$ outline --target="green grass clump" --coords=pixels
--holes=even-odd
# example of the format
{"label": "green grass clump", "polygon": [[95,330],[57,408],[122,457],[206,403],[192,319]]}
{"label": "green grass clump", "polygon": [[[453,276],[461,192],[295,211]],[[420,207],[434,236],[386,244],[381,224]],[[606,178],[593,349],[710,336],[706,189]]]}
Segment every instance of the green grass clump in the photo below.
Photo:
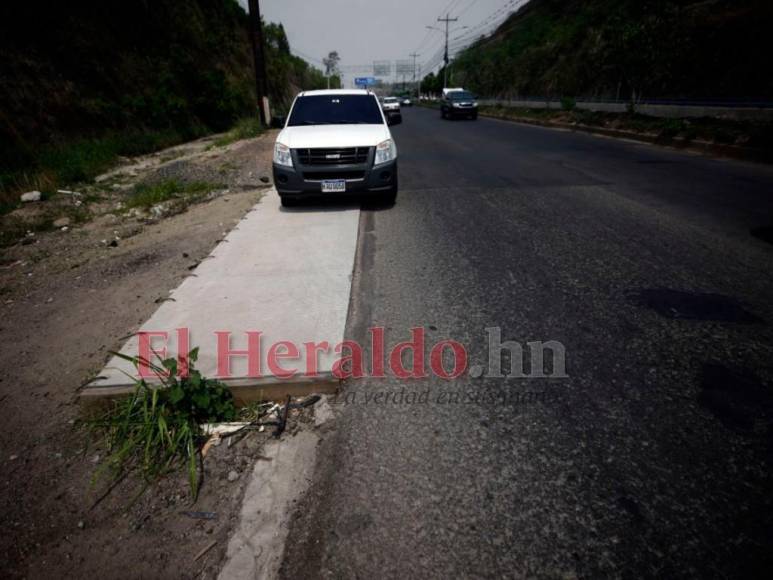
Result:
{"label": "green grass clump", "polygon": [[147,209],[157,204],[170,200],[178,200],[184,204],[194,202],[220,186],[205,182],[182,183],[173,179],[153,184],[142,184],[135,187],[125,205],[130,208],[142,208]]}
{"label": "green grass clump", "polygon": [[258,117],[247,117],[238,121],[230,131],[215,140],[214,144],[219,147],[225,146],[239,140],[245,139],[254,138],[262,134],[264,130]]}
{"label": "green grass clump", "polygon": [[131,472],[139,471],[148,485],[176,469],[184,467],[187,471],[192,498],[197,496],[200,481],[198,461],[205,438],[201,427],[204,423],[233,421],[237,415],[232,394],[223,384],[215,380],[204,378],[194,367],[199,349],[193,349],[185,360],[187,372],[178,374],[178,361],[174,358],[163,360],[160,366],[149,362],[119,354],[118,356],[133,363],[136,367],[146,362],[162,383],[154,389],[143,380],[139,380],[132,396],[119,402],[101,416],[83,423],[93,434],[103,438],[108,454],[95,473],[95,480],[108,475],[113,485]]}
{"label": "green grass clump", "polygon": [[35,190],[50,194],[61,188],[89,182],[115,165],[119,157],[141,155],[177,144],[194,135],[184,135],[171,130],[165,131],[109,134],[101,138],[80,139],[47,146],[38,151],[30,152],[14,167],[8,166],[0,167],[0,215],[11,211],[20,205],[19,197],[24,191]]}

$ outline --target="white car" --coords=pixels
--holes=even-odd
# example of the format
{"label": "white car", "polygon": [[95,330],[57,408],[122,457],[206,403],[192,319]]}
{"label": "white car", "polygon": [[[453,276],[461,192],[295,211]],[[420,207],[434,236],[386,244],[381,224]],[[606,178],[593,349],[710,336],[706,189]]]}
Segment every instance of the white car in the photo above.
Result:
{"label": "white car", "polygon": [[323,90],[302,92],[295,99],[284,127],[277,137],[274,149],[273,169],[274,181],[284,206],[296,205],[303,197],[347,193],[359,193],[376,196],[389,204],[395,201],[398,189],[397,149],[388,125],[392,124],[385,115],[374,93],[366,90]]}
{"label": "white car", "polygon": [[396,97],[384,97],[381,102],[383,111],[386,113],[400,113],[400,100]]}
{"label": "white car", "polygon": [[400,100],[396,97],[384,97],[381,101],[381,107],[390,125],[398,124],[402,123],[402,115],[400,105]]}

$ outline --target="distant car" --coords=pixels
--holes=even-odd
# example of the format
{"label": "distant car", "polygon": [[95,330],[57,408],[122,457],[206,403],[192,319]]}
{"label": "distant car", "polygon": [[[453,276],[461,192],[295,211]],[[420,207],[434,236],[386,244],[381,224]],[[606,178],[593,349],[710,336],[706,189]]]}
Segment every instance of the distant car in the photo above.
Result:
{"label": "distant car", "polygon": [[446,119],[460,117],[466,117],[476,121],[478,115],[478,104],[475,96],[468,91],[460,90],[453,90],[446,93],[441,103],[441,118]]}
{"label": "distant car", "polygon": [[396,97],[391,96],[389,97],[383,97],[381,101],[381,106],[385,115],[392,124],[398,124],[402,122],[402,117],[400,107],[400,100]]}
{"label": "distant car", "polygon": [[402,98],[400,102],[401,106],[406,107],[411,107],[412,105],[412,101],[410,97],[406,96]]}
{"label": "distant car", "polygon": [[283,206],[294,206],[304,197],[345,193],[358,193],[366,197],[377,197],[390,204],[395,201],[398,189],[397,149],[388,126],[393,123],[383,112],[374,93],[364,90],[323,90],[302,92],[295,99],[284,127],[276,138],[273,163],[273,177]]}

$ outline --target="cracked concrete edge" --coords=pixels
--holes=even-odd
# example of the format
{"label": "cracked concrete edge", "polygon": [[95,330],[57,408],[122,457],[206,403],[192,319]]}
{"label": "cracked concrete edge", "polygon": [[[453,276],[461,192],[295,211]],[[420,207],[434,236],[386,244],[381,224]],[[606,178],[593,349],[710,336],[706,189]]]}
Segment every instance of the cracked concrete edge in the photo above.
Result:
{"label": "cracked concrete edge", "polygon": [[314,428],[302,430],[293,436],[271,441],[264,446],[261,453],[266,458],[257,461],[251,474],[243,499],[238,523],[229,541],[224,564],[218,576],[218,580],[264,579],[268,580],[276,578],[280,567],[289,530],[289,523],[293,513],[293,506],[309,487],[314,470],[318,443],[321,439],[318,433],[335,416],[326,396],[314,406]]}

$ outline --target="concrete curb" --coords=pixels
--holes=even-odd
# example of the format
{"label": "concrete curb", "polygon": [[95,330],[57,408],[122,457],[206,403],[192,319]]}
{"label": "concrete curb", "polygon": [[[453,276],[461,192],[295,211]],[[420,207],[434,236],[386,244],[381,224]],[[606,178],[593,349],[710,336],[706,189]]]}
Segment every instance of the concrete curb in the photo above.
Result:
{"label": "concrete curb", "polygon": [[229,540],[225,561],[218,576],[218,580],[269,579],[276,578],[280,567],[289,530],[289,522],[294,504],[309,486],[315,463],[316,449],[320,440],[317,434],[310,430],[301,432],[294,436],[268,442],[261,451],[266,460],[256,461],[245,492],[238,523]]}

